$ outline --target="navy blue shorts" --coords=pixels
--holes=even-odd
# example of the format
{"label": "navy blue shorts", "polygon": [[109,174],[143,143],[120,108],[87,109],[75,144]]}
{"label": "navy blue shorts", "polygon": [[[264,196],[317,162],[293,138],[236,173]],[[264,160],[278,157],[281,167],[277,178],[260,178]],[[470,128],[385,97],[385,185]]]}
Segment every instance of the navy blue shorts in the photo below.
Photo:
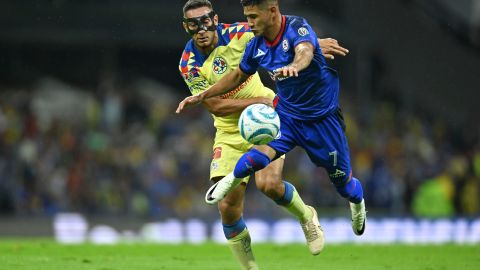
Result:
{"label": "navy blue shorts", "polygon": [[325,168],[330,176],[330,180],[336,185],[343,185],[351,176],[351,171],[350,156],[347,138],[345,134],[345,126],[340,108],[339,109],[320,120],[312,121],[294,119],[290,117],[280,117],[281,127],[280,125],[281,137],[267,144],[277,151],[277,157],[290,151],[296,146],[302,147],[308,155],[311,161],[319,167]]}

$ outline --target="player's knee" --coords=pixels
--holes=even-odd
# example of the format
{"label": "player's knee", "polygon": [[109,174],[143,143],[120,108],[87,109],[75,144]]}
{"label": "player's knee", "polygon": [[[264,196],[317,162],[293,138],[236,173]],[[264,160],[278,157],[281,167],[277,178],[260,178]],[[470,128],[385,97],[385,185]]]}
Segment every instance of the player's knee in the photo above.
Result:
{"label": "player's knee", "polygon": [[242,205],[240,202],[231,200],[223,199],[218,204],[218,208],[220,212],[223,215],[225,213],[241,212]]}
{"label": "player's knee", "polygon": [[237,188],[231,192],[223,199],[218,203],[219,210],[223,212],[224,211],[232,211],[236,209],[242,208],[243,204],[243,199],[244,195],[245,185],[246,184],[242,183]]}
{"label": "player's knee", "polygon": [[283,183],[281,179],[281,175],[275,172],[274,172],[262,175],[262,177],[256,178],[256,185],[258,190],[259,190],[267,196],[273,199],[277,199],[281,197],[283,188]]}
{"label": "player's knee", "polygon": [[242,215],[243,209],[243,205],[241,201],[240,200],[236,200],[225,198],[218,203],[218,207],[220,214],[222,218],[222,222],[226,223],[230,223],[235,221],[239,219]]}

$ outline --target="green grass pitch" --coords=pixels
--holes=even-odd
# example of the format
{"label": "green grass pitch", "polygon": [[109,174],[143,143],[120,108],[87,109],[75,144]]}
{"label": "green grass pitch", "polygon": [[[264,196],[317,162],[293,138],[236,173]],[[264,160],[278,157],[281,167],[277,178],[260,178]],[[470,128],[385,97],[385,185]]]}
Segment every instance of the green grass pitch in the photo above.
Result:
{"label": "green grass pitch", "polygon": [[[199,270],[203,269],[214,270],[236,270],[240,269],[233,260],[227,246],[210,243],[199,245],[185,245],[125,244],[108,246],[80,245],[60,245],[51,240],[34,240],[0,239],[0,269],[11,270],[57,270],[95,270],[146,269]],[[449,269],[460,270],[480,270],[480,245],[465,246],[453,245],[342,245],[327,245],[323,253],[315,257],[310,255],[306,246],[302,245],[290,245],[258,244],[253,247],[258,262],[262,270],[292,269],[296,270],[307,269],[346,270],[354,269],[369,270],[381,269],[386,270],[395,269],[416,270],[445,270]]]}

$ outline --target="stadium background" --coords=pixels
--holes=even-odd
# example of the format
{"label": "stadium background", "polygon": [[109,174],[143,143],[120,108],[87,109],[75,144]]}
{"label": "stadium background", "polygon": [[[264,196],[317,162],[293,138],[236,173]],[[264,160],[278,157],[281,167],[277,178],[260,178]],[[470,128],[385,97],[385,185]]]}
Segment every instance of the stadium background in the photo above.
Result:
{"label": "stadium background", "polygon": [[[214,133],[210,116],[199,106],[181,115],[174,115],[176,103],[189,93],[178,73],[178,63],[182,49],[188,37],[181,27],[181,11],[184,1],[70,0],[17,1],[3,0],[0,6],[0,236],[54,236],[54,220],[62,213],[78,213],[88,221],[89,226],[104,224],[119,231],[126,230],[137,231],[146,223],[175,219],[181,223],[195,217],[208,225],[218,219],[217,210],[203,203],[203,194],[207,187],[212,138]],[[308,19],[321,37],[334,37],[350,50],[349,55],[329,63],[340,71],[342,87],[341,101],[346,117],[354,170],[364,185],[369,217],[423,220],[461,220],[479,227],[480,201],[480,106],[480,0],[448,0],[333,1],[281,0],[283,13],[300,15]],[[305,201],[318,207],[321,218],[349,217],[346,203],[336,193],[322,170],[314,168],[301,150],[295,150],[286,157],[285,178],[296,184]],[[245,216],[271,222],[289,216],[250,186],[247,193]],[[223,22],[244,21],[238,1],[211,1]],[[480,228],[475,239],[480,242]]]}

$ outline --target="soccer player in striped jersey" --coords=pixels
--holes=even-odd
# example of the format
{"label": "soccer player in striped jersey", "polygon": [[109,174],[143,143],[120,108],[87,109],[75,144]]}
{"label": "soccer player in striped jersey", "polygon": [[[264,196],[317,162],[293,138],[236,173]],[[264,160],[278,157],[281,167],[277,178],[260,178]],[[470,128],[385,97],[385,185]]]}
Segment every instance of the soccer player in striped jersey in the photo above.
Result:
{"label": "soccer player in striped jersey", "polygon": [[277,93],[274,103],[281,120],[280,137],[266,145],[256,146],[240,158],[232,172],[212,186],[207,193],[206,201],[211,204],[219,201],[235,187],[242,178],[254,172],[260,171],[296,146],[303,147],[314,164],[327,170],[331,181],[340,195],[349,201],[352,217],[352,228],[355,234],[360,235],[365,231],[366,215],[361,182],[352,175],[349,152],[343,119],[339,106],[339,79],[336,71],[327,66],[314,31],[303,17],[281,15],[278,0],[241,0],[248,24],[256,37],[248,44],[239,66],[208,89],[198,94],[185,98],[178,106],[177,113],[181,112],[185,107],[202,102],[207,102],[212,97],[227,93],[244,82],[261,67],[267,70],[275,81]]}
{"label": "soccer player in striped jersey", "polygon": [[[192,94],[196,95],[204,91],[238,66],[248,43],[254,36],[249,27],[246,23],[223,24],[218,22],[218,16],[213,10],[210,2],[206,0],[190,0],[185,5],[183,9],[184,18],[183,27],[192,38],[186,45],[181,57],[179,65],[180,72]],[[256,103],[271,105],[274,97],[274,92],[263,85],[258,75],[255,71],[240,85],[219,97],[209,99],[202,103],[211,113],[214,119],[214,124],[217,130],[213,147],[213,158],[210,169],[210,179],[215,182],[221,179],[233,170],[237,160],[253,146],[247,142],[240,136],[237,124],[241,111],[249,105]],[[316,230],[318,236],[316,239],[310,238],[316,245],[311,252],[315,254],[319,253],[323,244],[322,233],[312,220],[317,219],[314,209],[305,205],[293,186],[289,183],[281,179],[284,159],[280,158],[255,175],[257,188],[280,205],[284,207],[300,221],[305,230]],[[249,176],[247,174],[234,189],[223,200],[218,203],[225,236],[235,257],[239,262],[243,269],[258,269],[251,248],[251,242],[249,233],[242,216],[245,190]],[[320,41],[324,47],[324,52],[333,58],[333,55],[345,55],[348,51],[340,46],[334,39],[325,39]]]}

